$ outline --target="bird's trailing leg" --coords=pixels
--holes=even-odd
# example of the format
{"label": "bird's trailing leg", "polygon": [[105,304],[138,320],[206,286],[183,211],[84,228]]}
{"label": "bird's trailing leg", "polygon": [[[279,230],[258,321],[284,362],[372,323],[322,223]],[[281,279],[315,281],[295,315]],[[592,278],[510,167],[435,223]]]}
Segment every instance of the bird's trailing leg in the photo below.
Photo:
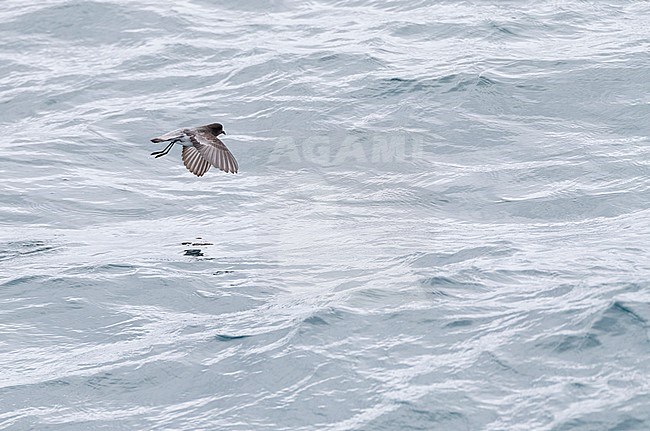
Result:
{"label": "bird's trailing leg", "polygon": [[172,141],[170,144],[161,151],[157,151],[150,154],[156,157],[154,158],[157,158],[165,155],[170,151],[173,146],[175,142],[176,141]]}

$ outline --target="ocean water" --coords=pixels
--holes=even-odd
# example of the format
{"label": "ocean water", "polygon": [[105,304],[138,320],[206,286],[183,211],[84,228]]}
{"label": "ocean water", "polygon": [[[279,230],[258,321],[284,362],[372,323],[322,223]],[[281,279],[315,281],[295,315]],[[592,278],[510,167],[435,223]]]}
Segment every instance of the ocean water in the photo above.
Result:
{"label": "ocean water", "polygon": [[[19,430],[650,430],[650,4],[646,1],[316,1],[2,0],[0,10],[0,255],[0,429]],[[236,176],[213,169],[198,179],[184,168],[178,148],[159,160],[149,155],[163,146],[148,141],[164,131],[218,121],[225,125],[225,141],[240,163]]]}

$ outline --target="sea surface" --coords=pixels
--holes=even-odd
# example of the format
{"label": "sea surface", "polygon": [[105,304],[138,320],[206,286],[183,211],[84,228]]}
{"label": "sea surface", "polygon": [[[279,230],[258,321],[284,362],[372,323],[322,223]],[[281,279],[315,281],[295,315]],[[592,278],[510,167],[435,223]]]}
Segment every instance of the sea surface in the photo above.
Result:
{"label": "sea surface", "polygon": [[[650,420],[650,9],[649,1],[388,1],[0,0],[0,430],[582,430],[649,430]],[[149,154],[164,147],[149,140],[169,130],[221,121],[227,133],[222,139],[240,162],[236,176],[213,169],[199,179],[184,168],[178,146],[158,160]]]}

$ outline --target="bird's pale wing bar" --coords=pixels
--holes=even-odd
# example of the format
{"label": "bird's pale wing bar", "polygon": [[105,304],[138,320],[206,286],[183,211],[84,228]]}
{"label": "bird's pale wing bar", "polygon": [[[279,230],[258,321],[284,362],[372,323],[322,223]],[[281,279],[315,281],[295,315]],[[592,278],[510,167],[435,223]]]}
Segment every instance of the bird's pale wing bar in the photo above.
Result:
{"label": "bird's pale wing bar", "polygon": [[183,129],[178,129],[173,131],[172,131],[158,137],[157,137],[150,140],[155,143],[173,140],[174,139],[182,139],[185,134]]}

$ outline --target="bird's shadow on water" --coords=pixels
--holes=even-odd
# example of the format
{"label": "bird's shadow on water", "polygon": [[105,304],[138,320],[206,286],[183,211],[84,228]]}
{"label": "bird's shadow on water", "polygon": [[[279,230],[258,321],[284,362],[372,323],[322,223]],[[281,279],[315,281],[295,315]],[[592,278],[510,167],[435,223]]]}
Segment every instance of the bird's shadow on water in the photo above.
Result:
{"label": "bird's shadow on water", "polygon": [[[189,241],[184,241],[180,244],[185,247],[189,247],[184,250],[184,256],[200,257],[204,257],[204,253],[203,250],[207,247],[215,244],[202,240],[204,239],[198,236],[195,240]],[[196,247],[204,247],[202,248],[194,248]]]}
{"label": "bird's shadow on water", "polygon": [[255,269],[264,269],[277,268],[278,264],[274,262],[261,261],[254,258],[232,259],[232,256],[227,256],[221,255],[219,251],[210,250],[215,244],[198,237],[190,241],[184,241],[174,244],[168,244],[167,246],[177,250],[172,253],[177,256],[188,257],[189,259],[178,258],[174,256],[145,258],[145,260],[160,262],[167,262],[173,265],[185,268],[194,267],[194,265],[203,262],[217,262],[222,268],[213,268],[213,263],[202,268],[212,268],[212,275],[219,276],[226,276],[242,270]]}

